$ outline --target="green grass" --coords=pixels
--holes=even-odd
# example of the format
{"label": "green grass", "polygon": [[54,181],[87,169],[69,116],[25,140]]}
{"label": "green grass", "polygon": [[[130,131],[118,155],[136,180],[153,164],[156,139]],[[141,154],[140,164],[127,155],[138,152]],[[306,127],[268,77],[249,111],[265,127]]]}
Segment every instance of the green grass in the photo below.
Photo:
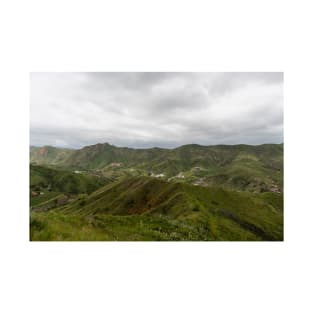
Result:
{"label": "green grass", "polygon": [[94,191],[109,182],[108,181],[92,175],[81,174],[77,174],[70,171],[50,168],[44,166],[30,165],[30,189],[36,191],[50,191],[68,193],[74,194],[85,193],[90,193]]}
{"label": "green grass", "polygon": [[266,193],[262,194],[256,193],[228,191],[220,188],[208,188],[179,183],[169,183],[161,180],[145,177],[135,177],[116,182],[99,189],[90,195],[81,196],[74,201],[56,209],[46,212],[31,212],[31,240],[227,240],[231,241],[235,240],[283,240],[283,194]]}
{"label": "green grass", "polygon": [[34,196],[30,196],[30,206],[36,206],[46,202],[52,199],[53,199],[59,195],[60,195],[60,192],[53,191],[49,191],[45,190],[43,195]]}
{"label": "green grass", "polygon": [[239,230],[234,233],[234,226],[230,220],[218,226],[209,222],[205,223],[196,223],[192,224],[174,220],[164,217],[155,217],[138,215],[126,216],[120,216],[104,215],[88,217],[79,217],[76,215],[65,215],[59,212],[53,212],[42,213],[32,212],[30,224],[31,226],[30,237],[32,241],[204,241],[227,240],[231,237],[234,240],[260,240],[262,239],[244,230]]}

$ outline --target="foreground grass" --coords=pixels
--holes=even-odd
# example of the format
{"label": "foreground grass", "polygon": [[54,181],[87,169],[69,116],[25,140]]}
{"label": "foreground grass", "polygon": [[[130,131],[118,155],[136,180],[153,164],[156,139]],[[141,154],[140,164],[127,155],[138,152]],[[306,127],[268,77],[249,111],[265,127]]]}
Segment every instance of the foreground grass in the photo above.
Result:
{"label": "foreground grass", "polygon": [[[114,241],[168,241],[172,240],[179,241],[183,240],[198,241],[209,240],[242,241],[256,240],[275,241],[283,240],[283,194],[238,192],[224,190],[220,188],[207,188],[179,183],[171,183],[147,177],[138,177],[116,182],[101,188],[90,195],[78,195],[70,201],[66,202],[52,199],[31,211],[30,230],[30,239],[34,241],[47,240],[101,241],[105,240]],[[51,202],[56,202],[56,206],[50,206]]]}
{"label": "foreground grass", "polygon": [[52,211],[50,212],[32,212],[30,224],[30,240],[35,241],[191,241],[222,240],[249,241],[262,240],[262,238],[248,231],[238,227],[233,221],[225,219],[223,221],[212,218],[205,221],[199,221],[191,223],[169,219],[164,217],[146,216],[145,215],[117,216],[107,215],[83,217],[70,214],[65,215],[60,212]]}

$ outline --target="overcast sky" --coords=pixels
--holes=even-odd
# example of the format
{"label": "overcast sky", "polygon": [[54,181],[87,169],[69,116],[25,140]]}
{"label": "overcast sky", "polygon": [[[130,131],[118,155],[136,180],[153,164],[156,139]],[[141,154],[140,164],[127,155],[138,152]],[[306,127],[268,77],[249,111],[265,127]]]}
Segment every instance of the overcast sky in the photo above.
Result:
{"label": "overcast sky", "polygon": [[46,145],[77,148],[88,145],[107,142],[115,145],[141,148],[146,147],[174,147],[185,144],[194,143],[206,145],[217,144],[248,144],[279,143],[283,142],[283,73],[161,73],[30,73],[30,139],[31,145],[41,146]]}

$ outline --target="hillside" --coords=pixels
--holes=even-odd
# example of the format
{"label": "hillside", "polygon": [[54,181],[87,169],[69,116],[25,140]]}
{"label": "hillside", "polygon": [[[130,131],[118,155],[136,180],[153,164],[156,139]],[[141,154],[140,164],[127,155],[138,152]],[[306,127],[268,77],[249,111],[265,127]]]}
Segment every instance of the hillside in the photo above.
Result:
{"label": "hillside", "polygon": [[89,146],[76,150],[61,149],[49,147],[37,148],[31,148],[30,161],[39,164],[49,164],[73,170],[95,171],[101,171],[104,176],[119,177],[122,170],[125,175],[138,170],[141,175],[162,176],[165,180],[180,181],[203,186],[219,186],[224,188],[236,190],[264,192],[268,191],[277,192],[283,192],[283,144],[266,144],[257,146],[241,145],[221,145],[213,146],[187,145],[172,149],[163,149],[159,148],[143,149],[120,148],[106,143]]}
{"label": "hillside", "polygon": [[38,240],[283,240],[283,194],[236,192],[228,191],[218,188],[195,186],[183,183],[172,183],[153,178],[143,177],[134,177],[112,183],[97,190],[88,196],[80,196],[69,203],[47,212],[31,212],[31,240]]}
{"label": "hillside", "polygon": [[70,199],[73,199],[75,195],[82,194],[88,194],[94,191],[108,183],[112,182],[111,180],[107,180],[94,176],[83,174],[77,174],[70,171],[54,169],[42,166],[30,165],[30,205],[36,207],[46,207],[48,208],[57,206],[58,202],[63,203]]}
{"label": "hillside", "polygon": [[38,147],[31,146],[30,149],[30,161],[31,163],[42,164],[59,164],[63,162],[66,159],[73,153],[75,152],[75,150],[62,148],[58,148],[50,146]]}

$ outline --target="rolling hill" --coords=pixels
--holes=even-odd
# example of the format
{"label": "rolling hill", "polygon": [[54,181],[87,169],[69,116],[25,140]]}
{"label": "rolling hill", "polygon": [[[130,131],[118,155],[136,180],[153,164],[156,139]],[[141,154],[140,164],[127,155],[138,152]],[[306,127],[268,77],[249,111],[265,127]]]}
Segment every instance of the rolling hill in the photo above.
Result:
{"label": "rolling hill", "polygon": [[107,184],[112,182],[112,180],[101,178],[91,175],[78,173],[74,173],[70,171],[55,169],[43,166],[39,166],[30,164],[30,204],[32,208],[50,208],[55,207],[59,204],[64,204],[67,200],[71,200],[75,198],[75,195],[82,194],[88,194]]}
{"label": "rolling hill", "polygon": [[165,180],[182,181],[197,185],[208,186],[219,186],[224,188],[236,190],[264,192],[268,191],[277,192],[283,192],[283,144],[266,144],[257,146],[241,145],[230,145],[204,146],[192,144],[183,146],[173,149],[163,149],[159,148],[143,149],[120,148],[106,143],[89,146],[76,150],[62,149],[50,147],[31,147],[30,156],[31,163],[56,166],[71,170],[78,170],[89,171],[100,170],[104,175],[113,169],[115,178],[119,176],[122,170],[124,175],[128,171],[140,171],[141,175],[163,176]]}
{"label": "rolling hill", "polygon": [[270,240],[268,241],[283,240],[283,194],[267,193],[255,193],[228,191],[220,188],[194,186],[184,183],[172,183],[149,177],[134,177],[115,182],[101,188],[89,195],[81,196],[70,202],[58,208],[44,212],[31,212],[31,240],[37,240]]}
{"label": "rolling hill", "polygon": [[48,146],[40,147],[30,146],[30,161],[31,163],[42,164],[48,164],[52,165],[53,164],[57,164],[61,163],[66,159],[73,153],[76,151],[72,149],[59,148]]}
{"label": "rolling hill", "polygon": [[30,240],[138,240],[142,241],[149,240],[216,240],[239,241],[248,240],[283,241],[283,144],[266,144],[257,146],[241,145],[230,145],[204,146],[192,144],[172,149],[153,148],[149,149],[136,149],[116,147],[106,143],[89,146],[79,149],[61,149],[53,147],[30,147]]}

